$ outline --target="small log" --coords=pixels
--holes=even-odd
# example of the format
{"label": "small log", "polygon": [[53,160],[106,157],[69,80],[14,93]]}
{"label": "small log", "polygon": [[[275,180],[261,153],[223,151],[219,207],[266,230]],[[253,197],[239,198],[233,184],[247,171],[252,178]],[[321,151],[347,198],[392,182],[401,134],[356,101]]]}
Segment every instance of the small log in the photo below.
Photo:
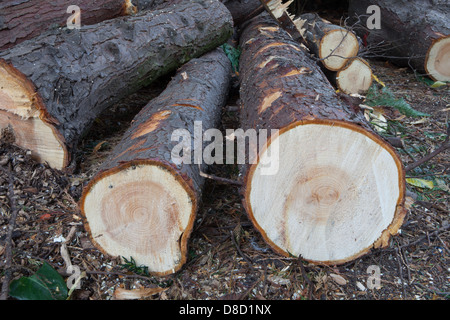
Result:
{"label": "small log", "polygon": [[[201,197],[201,192],[204,181],[199,167],[190,156],[188,161],[177,163],[172,159],[172,153],[179,141],[173,141],[172,133],[176,130],[184,130],[187,134],[188,142],[183,136],[183,152],[193,150],[191,141],[196,139],[194,122],[201,121],[203,130],[219,127],[222,108],[226,102],[231,74],[231,63],[221,49],[217,49],[199,58],[192,60],[180,68],[163,93],[148,103],[134,119],[133,123],[120,142],[84,190],[80,205],[81,210],[86,219],[86,227],[94,244],[105,253],[111,256],[132,257],[138,265],[145,265],[151,273],[158,275],[167,275],[180,269],[186,261],[188,241]],[[206,169],[203,163],[202,171]]]}
{"label": "small log", "polygon": [[[437,81],[450,81],[450,21],[449,17],[450,3],[443,1],[436,5],[429,1],[415,0],[400,0],[396,1],[384,0],[350,0],[349,16],[356,24],[358,34],[363,38],[371,56],[379,58],[384,58],[391,61],[400,66],[408,66],[420,73],[425,74]],[[368,23],[369,17],[373,23],[373,16],[366,11],[372,5],[376,5],[380,10],[379,20],[381,29],[369,28]]]}
{"label": "small log", "polygon": [[[258,149],[256,161],[244,165],[243,203],[250,219],[266,241],[277,252],[286,256],[299,256],[313,263],[333,265],[350,261],[376,248],[387,246],[391,235],[395,235],[402,224],[405,216],[405,181],[403,165],[394,148],[373,131],[361,114],[355,114],[350,107],[342,102],[320,68],[287,32],[280,28],[267,16],[261,15],[250,23],[241,36],[242,53],[240,63],[242,113],[241,126],[244,130],[253,129],[280,130],[272,133],[264,146]],[[256,146],[250,145],[248,150],[254,150]]]}
{"label": "small log", "polygon": [[30,150],[37,160],[47,162],[53,167],[59,169],[65,168],[69,163],[71,154],[79,140],[99,114],[123,98],[154,81],[162,75],[171,72],[184,63],[209,51],[226,42],[233,32],[233,23],[231,15],[223,4],[215,0],[195,0],[184,2],[174,7],[153,11],[145,11],[134,16],[122,17],[89,26],[85,26],[78,30],[53,30],[0,53],[0,129],[12,127],[16,140],[16,144]]}
{"label": "small log", "polygon": [[346,66],[335,73],[335,77],[336,85],[337,89],[341,92],[349,95],[354,94],[365,95],[371,87],[373,80],[373,75],[372,70],[369,63],[365,59],[358,57],[349,59]]}
{"label": "small log", "polygon": [[66,13],[70,5],[75,5],[80,8],[81,18],[82,25],[91,25],[120,16],[135,13],[135,9],[130,0],[99,0],[95,1],[87,0],[74,0],[70,1],[60,0],[45,1],[35,0],[11,0],[0,2],[0,50],[6,49],[37,36],[42,33],[51,28],[65,27],[72,13]]}
{"label": "small log", "polygon": [[310,51],[318,57],[325,68],[332,71],[338,71],[345,67],[350,59],[356,57],[359,51],[359,41],[355,34],[346,28],[333,24],[315,14],[308,13],[300,16],[295,22],[299,29]]}

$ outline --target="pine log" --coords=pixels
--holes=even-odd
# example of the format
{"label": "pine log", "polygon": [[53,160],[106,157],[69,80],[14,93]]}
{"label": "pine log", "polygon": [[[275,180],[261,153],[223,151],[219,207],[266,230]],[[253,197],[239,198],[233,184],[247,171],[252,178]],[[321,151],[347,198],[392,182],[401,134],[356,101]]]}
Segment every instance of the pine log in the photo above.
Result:
{"label": "pine log", "polygon": [[[258,150],[257,160],[244,165],[243,203],[250,219],[266,241],[277,252],[286,256],[299,256],[313,263],[334,265],[352,260],[376,248],[387,246],[391,235],[395,235],[402,224],[405,214],[405,180],[402,162],[392,147],[372,130],[361,114],[356,114],[340,99],[320,68],[296,42],[267,16],[261,15],[250,23],[241,36],[241,46],[242,50],[240,63],[241,89],[241,126],[244,130],[255,129],[280,130],[270,135],[265,145]],[[255,150],[255,145],[249,145],[248,150]]]}
{"label": "pine log", "polygon": [[[173,160],[172,153],[180,143],[184,143],[183,152],[193,150],[198,144],[191,144],[198,134],[193,123],[200,120],[203,130],[218,128],[222,108],[226,101],[231,73],[231,63],[221,49],[217,49],[199,58],[192,60],[180,68],[163,93],[143,108],[110,156],[85,188],[80,204],[81,210],[86,219],[86,227],[95,245],[107,255],[134,259],[138,265],[145,265],[151,273],[158,275],[167,275],[180,269],[186,261],[188,241],[201,197],[203,179],[193,156],[196,151],[192,152],[188,160],[180,164]],[[183,130],[187,133],[181,142],[172,136],[175,130]],[[203,172],[206,164],[201,163]]]}
{"label": "pine log", "polygon": [[77,5],[81,11],[81,23],[84,25],[91,25],[120,16],[134,13],[135,9],[130,0],[100,0],[96,1],[86,0],[74,0],[70,1],[58,0],[47,1],[33,0],[12,0],[0,2],[0,50],[4,50],[20,43],[26,40],[37,36],[48,29],[66,26],[68,20],[73,13],[67,13],[69,5]]}
{"label": "pine log", "polygon": [[348,29],[331,23],[315,14],[309,13],[300,16],[296,23],[311,52],[316,55],[326,69],[333,71],[337,71],[345,67],[350,59],[357,56],[359,51],[359,41],[355,34]]}
{"label": "pine log", "polygon": [[[249,19],[262,12],[263,8],[259,0],[220,0],[227,8],[230,12],[233,18],[234,24],[237,27]],[[153,10],[162,8],[166,7],[170,5],[177,5],[184,0],[132,0],[137,7],[138,11],[147,10]]]}
{"label": "pine log", "polygon": [[235,25],[238,26],[250,19],[261,13],[264,9],[262,5],[259,0],[220,0],[224,3],[231,13],[233,17]]}
{"label": "pine log", "polygon": [[[401,66],[408,66],[420,73],[428,75],[434,80],[445,81],[450,81],[450,3],[444,1],[439,4],[433,4],[427,1],[417,0],[401,0],[397,1],[381,0],[350,0],[349,17],[358,22],[357,31],[367,44],[368,48],[375,57],[388,59]],[[366,13],[369,5],[377,5],[380,9],[380,17],[381,29],[369,29],[367,24],[368,18],[372,19],[371,14]]]}
{"label": "pine log", "polygon": [[371,67],[369,63],[364,59],[359,57],[355,57],[348,60],[347,64],[341,69],[335,73],[334,72],[335,85],[340,92],[350,95],[353,94],[365,95],[371,87],[372,83],[373,75]]}
{"label": "pine log", "polygon": [[15,135],[16,144],[30,150],[38,160],[47,162],[53,167],[59,169],[64,168],[69,164],[70,156],[78,141],[101,112],[128,95],[149,84],[162,75],[172,71],[184,63],[209,51],[227,41],[233,31],[233,23],[231,15],[224,5],[215,0],[199,1],[187,1],[172,8],[143,12],[134,16],[122,17],[91,26],[84,26],[79,30],[53,30],[0,53],[0,129],[11,126]]}

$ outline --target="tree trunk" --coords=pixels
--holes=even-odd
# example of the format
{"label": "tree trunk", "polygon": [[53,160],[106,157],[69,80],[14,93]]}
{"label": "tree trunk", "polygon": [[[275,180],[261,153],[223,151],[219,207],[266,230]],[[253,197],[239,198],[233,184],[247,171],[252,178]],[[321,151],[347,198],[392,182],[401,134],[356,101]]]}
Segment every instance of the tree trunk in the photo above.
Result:
{"label": "tree trunk", "polygon": [[[268,243],[276,251],[286,256],[295,255],[318,264],[335,264],[347,262],[375,248],[386,246],[391,235],[396,234],[404,219],[405,182],[403,166],[394,149],[371,129],[361,114],[356,114],[340,100],[320,68],[290,36],[265,16],[259,16],[245,29],[241,38],[242,53],[240,63],[242,114],[241,125],[243,129],[276,129],[259,152],[255,162],[248,161],[244,168],[243,202],[250,219]],[[262,140],[262,131],[259,135],[259,144]],[[249,150],[254,150],[256,146],[250,145]]]}
{"label": "tree trunk", "polygon": [[[397,1],[381,0],[351,0],[349,8],[349,17],[358,22],[358,32],[365,41],[372,55],[383,58],[384,57],[402,66],[409,66],[417,71],[428,75],[435,80],[444,81],[450,81],[450,21],[449,16],[450,4],[444,2],[434,5],[427,1],[417,0],[401,0]],[[367,13],[369,5],[377,5],[380,9],[380,17],[381,29],[368,29],[376,16]]]}
{"label": "tree trunk", "polygon": [[325,68],[332,71],[337,71],[345,67],[349,59],[357,56],[359,51],[359,41],[355,34],[351,31],[343,27],[331,23],[321,18],[315,14],[308,13],[300,16],[299,18],[302,22],[301,33],[307,44],[310,51],[318,57]]}
{"label": "tree trunk", "polygon": [[[230,12],[233,18],[234,24],[235,26],[239,26],[247,20],[253,17],[262,12],[263,8],[259,0],[220,0],[227,8]],[[170,5],[176,5],[185,0],[131,0],[136,6],[139,11],[152,9],[150,10],[158,9],[166,7]]]}
{"label": "tree trunk", "polygon": [[114,19],[96,25],[83,27],[79,30],[54,30],[0,53],[0,129],[8,126],[12,127],[18,145],[31,150],[37,159],[48,162],[52,167],[60,169],[66,167],[69,162],[69,155],[81,136],[101,112],[124,97],[149,84],[162,75],[172,71],[184,63],[209,51],[227,41],[233,31],[233,23],[231,15],[224,5],[214,0],[205,1],[187,1],[172,8],[142,13],[135,16]]}
{"label": "tree trunk", "polygon": [[[135,259],[137,264],[147,266],[150,272],[159,275],[165,275],[179,270],[186,261],[188,239],[191,232],[201,196],[203,181],[199,169],[198,161],[192,161],[191,150],[203,152],[202,145],[198,145],[196,138],[202,139],[203,132],[199,132],[194,122],[201,121],[202,130],[217,128],[220,120],[221,110],[226,101],[231,73],[231,63],[221,49],[217,49],[199,58],[190,61],[181,68],[162,94],[150,102],[135,118],[133,123],[111,155],[84,190],[80,207],[86,218],[86,228],[90,233],[93,243],[108,255]],[[181,145],[186,154],[180,155],[177,148]],[[177,162],[182,157],[186,160]]]}
{"label": "tree trunk", "polygon": [[231,13],[233,17],[235,25],[238,26],[259,14],[264,10],[263,6],[259,0],[220,0],[224,3]]}
{"label": "tree trunk", "polygon": [[66,26],[68,18],[72,16],[72,12],[68,13],[67,11],[70,5],[77,5],[81,10],[81,23],[84,25],[91,25],[106,20],[134,12],[134,7],[129,0],[101,0],[97,1],[85,0],[75,0],[71,1],[55,0],[50,1],[28,0],[9,0],[0,3],[0,50],[6,49],[39,35],[48,29]]}

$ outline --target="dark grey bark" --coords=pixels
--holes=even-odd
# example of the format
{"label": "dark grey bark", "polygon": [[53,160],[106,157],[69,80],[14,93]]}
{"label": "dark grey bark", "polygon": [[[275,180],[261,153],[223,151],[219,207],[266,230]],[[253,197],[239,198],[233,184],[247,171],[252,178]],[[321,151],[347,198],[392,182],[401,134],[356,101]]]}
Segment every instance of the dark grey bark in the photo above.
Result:
{"label": "dark grey bark", "polygon": [[72,14],[67,12],[69,5],[75,5],[79,7],[81,11],[81,23],[84,25],[91,25],[99,22],[117,17],[122,15],[126,15],[134,11],[128,0],[99,0],[95,1],[87,0],[73,0],[69,1],[61,0],[44,1],[36,0],[9,0],[0,2],[0,50],[4,50],[20,43],[28,39],[35,37],[49,29],[54,28],[62,27],[66,25],[68,19]]}
{"label": "dark grey bark", "polygon": [[[188,135],[192,142],[190,146],[194,151],[195,141],[194,122],[201,121],[203,131],[213,128],[218,128],[221,118],[222,108],[226,103],[231,75],[231,64],[227,56],[219,48],[187,63],[180,68],[163,93],[148,103],[135,118],[131,126],[127,131],[108,159],[104,162],[98,172],[84,189],[81,205],[83,214],[90,208],[84,208],[84,200],[94,185],[100,180],[121,170],[127,170],[130,166],[145,165],[152,165],[161,167],[171,172],[182,185],[187,185],[193,206],[193,211],[188,228],[192,228],[200,200],[205,178],[201,177],[199,164],[194,163],[192,156],[192,163],[173,163],[172,158],[172,149],[181,142],[172,140],[172,135],[175,130],[183,129]],[[179,242],[182,257],[174,271],[179,269],[186,262],[187,254],[187,245],[191,230],[184,230]],[[206,170],[206,166],[203,161],[201,170]],[[89,221],[86,221],[86,229],[89,230]],[[93,238],[92,242],[102,249]],[[167,273],[173,272],[169,269]]]}
{"label": "dark grey bark", "polygon": [[224,5],[214,0],[201,1],[195,0],[185,2],[172,8],[143,12],[133,16],[114,19],[92,26],[85,26],[78,30],[59,29],[51,31],[0,53],[0,60],[4,60],[33,83],[43,103],[42,120],[53,124],[64,140],[62,142],[69,150],[74,147],[81,136],[101,112],[124,97],[149,84],[159,77],[172,71],[186,62],[207,52],[227,41],[233,31],[233,23],[231,15]]}

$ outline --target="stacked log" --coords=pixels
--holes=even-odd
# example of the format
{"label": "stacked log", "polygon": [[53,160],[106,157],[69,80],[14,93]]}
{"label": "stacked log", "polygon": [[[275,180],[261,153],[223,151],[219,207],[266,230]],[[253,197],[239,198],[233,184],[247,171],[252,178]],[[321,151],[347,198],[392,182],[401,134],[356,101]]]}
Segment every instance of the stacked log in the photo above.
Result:
{"label": "stacked log", "polygon": [[170,72],[193,58],[200,56],[227,41],[233,31],[233,23],[231,15],[225,6],[218,1],[212,0],[203,1],[195,0],[181,3],[175,7],[152,11],[145,11],[134,16],[120,17],[90,26],[84,26],[79,30],[56,29],[50,31],[15,46],[0,53],[0,129],[11,127],[14,134],[16,144],[31,151],[36,159],[47,162],[53,167],[59,169],[67,167],[70,161],[70,156],[78,141],[99,114],[123,98]]}
{"label": "stacked log", "polygon": [[[258,152],[257,160],[244,166],[244,185],[242,190],[244,205],[250,219],[266,241],[275,251],[286,256],[298,256],[313,263],[334,265],[352,260],[375,248],[387,246],[391,235],[396,234],[404,219],[405,182],[402,164],[394,149],[374,132],[361,115],[355,115],[349,106],[343,104],[317,64],[309,57],[308,53],[269,17],[262,15],[252,21],[244,31],[241,38],[242,53],[240,62],[242,114],[241,125],[243,129],[279,129]],[[267,167],[279,168],[272,172]]]}
{"label": "stacked log", "polygon": [[[444,1],[438,4],[420,0],[402,0],[398,1],[378,0],[350,0],[349,17],[357,21],[358,33],[364,38],[369,50],[374,57],[386,59],[398,65],[409,67],[418,72],[428,76],[437,81],[450,81],[450,21],[449,17],[450,7],[449,3]],[[369,28],[367,23],[371,15],[367,13],[367,8],[375,4],[380,11],[380,28]]]}
{"label": "stacked log", "polygon": [[0,50],[6,49],[37,36],[50,28],[56,28],[66,26],[72,12],[67,12],[70,5],[78,6],[80,10],[83,25],[90,25],[121,16],[135,13],[135,8],[129,0],[101,0],[97,1],[83,0],[74,0],[69,2],[61,0],[44,1],[34,0],[14,0],[0,2]]}
{"label": "stacked log", "polygon": [[[148,104],[135,118],[132,125],[84,191],[80,206],[86,220],[86,228],[90,233],[92,241],[97,247],[108,255],[128,258],[132,257],[139,265],[145,265],[152,274],[163,275],[173,273],[180,269],[186,261],[188,241],[201,197],[203,183],[198,162],[193,159],[197,143],[191,144],[197,134],[194,123],[201,120],[203,130],[217,128],[220,120],[222,108],[226,101],[231,73],[231,63],[220,48],[197,59],[192,60],[180,68],[163,93]],[[190,157],[185,161],[178,161],[182,158],[187,159],[185,154],[176,154],[175,159],[173,152],[179,144]],[[184,130],[185,135],[176,135],[176,141],[172,141],[175,130]],[[202,163],[202,171],[206,170]]]}
{"label": "stacked log", "polygon": [[360,46],[358,37],[348,28],[336,25],[328,21],[313,13],[305,13],[296,18],[289,14],[287,10],[291,2],[282,4],[281,0],[261,0],[269,12],[290,35],[295,39],[305,44],[306,46],[315,57],[331,82],[341,92],[347,94],[365,94],[369,89],[372,83],[372,71],[369,63],[361,57],[358,57]]}

